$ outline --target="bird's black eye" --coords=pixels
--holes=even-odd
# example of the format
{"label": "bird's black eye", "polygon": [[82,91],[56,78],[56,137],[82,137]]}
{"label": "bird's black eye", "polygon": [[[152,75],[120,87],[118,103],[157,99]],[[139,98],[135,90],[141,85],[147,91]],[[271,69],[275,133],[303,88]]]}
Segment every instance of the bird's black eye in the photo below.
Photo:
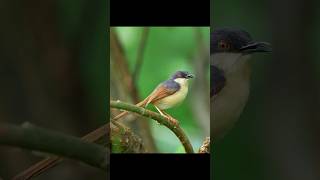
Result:
{"label": "bird's black eye", "polygon": [[226,41],[221,40],[219,43],[219,48],[223,50],[227,50],[231,47],[230,46]]}

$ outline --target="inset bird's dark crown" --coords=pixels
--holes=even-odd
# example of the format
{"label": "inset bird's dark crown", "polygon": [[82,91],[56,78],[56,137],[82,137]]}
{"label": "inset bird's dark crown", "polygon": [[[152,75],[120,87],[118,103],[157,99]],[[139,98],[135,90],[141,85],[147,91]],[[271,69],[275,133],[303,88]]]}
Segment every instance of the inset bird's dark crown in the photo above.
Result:
{"label": "inset bird's dark crown", "polygon": [[216,28],[210,35],[210,52],[211,54],[217,52],[236,52],[240,51],[241,48],[252,42],[252,39],[249,33],[243,30],[232,28]]}
{"label": "inset bird's dark crown", "polygon": [[216,53],[223,52],[242,53],[247,54],[259,52],[271,52],[272,50],[270,43],[253,41],[249,33],[245,31],[240,29],[230,28],[216,28],[210,35],[210,54]]}

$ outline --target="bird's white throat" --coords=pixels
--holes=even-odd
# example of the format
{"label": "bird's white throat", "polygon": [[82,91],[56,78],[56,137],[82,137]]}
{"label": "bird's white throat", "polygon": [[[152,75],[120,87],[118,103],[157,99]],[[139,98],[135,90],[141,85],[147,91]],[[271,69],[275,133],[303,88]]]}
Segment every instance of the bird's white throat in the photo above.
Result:
{"label": "bird's white throat", "polygon": [[231,72],[239,70],[240,67],[245,64],[250,57],[250,55],[245,55],[241,53],[220,52],[222,53],[217,53],[213,54],[210,58],[210,64],[213,65],[222,70],[226,73],[231,73]]}
{"label": "bird's white throat", "polygon": [[188,86],[188,79],[184,78],[177,78],[173,80],[178,83],[179,83],[180,86]]}

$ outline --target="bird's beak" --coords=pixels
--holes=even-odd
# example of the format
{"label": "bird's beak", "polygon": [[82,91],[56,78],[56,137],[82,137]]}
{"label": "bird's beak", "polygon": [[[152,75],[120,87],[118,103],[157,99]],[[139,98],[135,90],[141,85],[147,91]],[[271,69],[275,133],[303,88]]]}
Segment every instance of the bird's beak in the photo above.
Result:
{"label": "bird's beak", "polygon": [[271,52],[272,50],[272,49],[270,44],[266,42],[253,42],[251,43],[247,44],[249,45],[244,46],[239,50],[242,52],[247,53],[264,52]]}
{"label": "bird's beak", "polygon": [[194,75],[192,74],[188,74],[187,76],[187,80],[188,79],[194,78]]}

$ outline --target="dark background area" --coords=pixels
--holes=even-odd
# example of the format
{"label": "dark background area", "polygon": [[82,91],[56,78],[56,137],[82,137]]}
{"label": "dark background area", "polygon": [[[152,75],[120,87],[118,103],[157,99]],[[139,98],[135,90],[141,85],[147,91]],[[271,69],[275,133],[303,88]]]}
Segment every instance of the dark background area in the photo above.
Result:
{"label": "dark background area", "polygon": [[273,53],[254,55],[251,60],[253,66],[251,92],[248,103],[240,119],[233,129],[221,140],[214,144],[213,175],[214,179],[221,179],[228,180],[232,179],[261,180],[313,180],[320,179],[319,147],[320,117],[319,109],[320,101],[320,94],[319,33],[320,23],[319,19],[318,2],[309,0],[278,0],[265,1],[246,0],[242,1],[221,0],[211,3],[211,28],[226,26],[240,28],[250,32],[254,39],[269,42],[273,45]]}
{"label": "dark background area", "polygon": [[[0,20],[1,24],[0,33],[0,117],[1,121],[17,124],[29,122],[38,126],[80,137],[106,123],[106,103],[108,92],[107,85],[107,65],[108,59],[107,52],[107,27],[106,10],[107,4],[106,0],[92,1],[50,1],[30,0],[32,1],[0,1]],[[16,148],[0,146],[0,177],[4,179],[10,178],[42,158],[36,153]],[[67,161],[45,173],[36,179],[83,179],[105,179],[105,172],[75,161]]]}

